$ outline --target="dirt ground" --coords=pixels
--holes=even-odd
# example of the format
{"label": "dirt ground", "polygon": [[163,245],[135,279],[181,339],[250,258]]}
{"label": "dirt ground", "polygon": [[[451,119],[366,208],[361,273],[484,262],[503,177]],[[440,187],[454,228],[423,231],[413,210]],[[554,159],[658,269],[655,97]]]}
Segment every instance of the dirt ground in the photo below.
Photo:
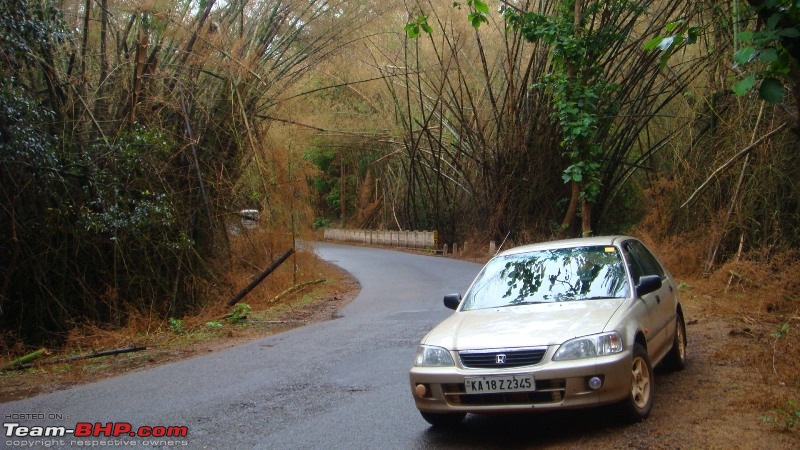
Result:
{"label": "dirt ground", "polygon": [[[796,423],[799,406],[791,406],[790,400],[799,398],[797,389],[790,387],[787,382],[777,380],[771,364],[764,366],[759,348],[774,338],[758,325],[746,323],[735,309],[719,307],[726,300],[689,294],[683,298],[687,325],[689,363],[682,372],[672,373],[657,369],[655,379],[656,396],[653,411],[646,421],[624,429],[623,435],[610,435],[603,441],[615,448],[688,448],[719,449],[742,448],[765,449],[800,448],[800,437]],[[778,373],[778,377],[797,377],[796,373]]]}
{"label": "dirt ground", "polygon": [[[765,449],[800,448],[800,374],[798,370],[798,329],[800,322],[796,312],[777,316],[761,309],[753,310],[750,306],[753,302],[746,289],[728,290],[709,280],[682,280],[681,290],[687,324],[689,364],[683,372],[671,373],[657,370],[655,378],[655,406],[649,418],[641,423],[623,428],[607,426],[593,414],[579,413],[587,423],[586,445],[608,448],[744,448]],[[254,313],[243,326],[222,328],[225,332],[180,340],[165,331],[164,338],[170,345],[149,345],[147,350],[123,355],[78,361],[68,364],[44,365],[23,371],[0,372],[0,402],[23,398],[150,367],[154,365],[228,348],[244,341],[317,321],[334,318],[341,306],[355,297],[359,290],[357,282],[335,267],[327,266],[327,280],[305,294],[299,293],[283,301],[287,306],[266,319]]]}

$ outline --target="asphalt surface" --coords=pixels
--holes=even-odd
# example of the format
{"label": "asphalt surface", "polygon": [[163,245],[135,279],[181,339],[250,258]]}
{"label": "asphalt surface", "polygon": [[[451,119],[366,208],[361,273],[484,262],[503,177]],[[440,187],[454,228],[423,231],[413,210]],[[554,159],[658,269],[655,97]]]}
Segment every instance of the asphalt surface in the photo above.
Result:
{"label": "asphalt surface", "polygon": [[[12,448],[115,447],[196,448],[341,449],[431,448],[462,447],[466,444],[502,444],[482,431],[505,427],[489,419],[476,429],[478,434],[456,435],[431,429],[415,410],[408,382],[408,371],[421,336],[452,312],[441,304],[445,293],[464,292],[481,265],[439,257],[368,248],[317,243],[317,252],[322,258],[335,263],[356,277],[362,286],[360,294],[340,311],[340,319],[305,326],[223,351],[21,401],[0,404],[3,438],[0,446]],[[141,426],[186,426],[189,436],[173,438],[110,437],[103,435],[88,438],[33,436],[35,426],[64,426],[69,429],[81,423],[128,423],[135,429]],[[8,428],[15,423],[21,428]]]}

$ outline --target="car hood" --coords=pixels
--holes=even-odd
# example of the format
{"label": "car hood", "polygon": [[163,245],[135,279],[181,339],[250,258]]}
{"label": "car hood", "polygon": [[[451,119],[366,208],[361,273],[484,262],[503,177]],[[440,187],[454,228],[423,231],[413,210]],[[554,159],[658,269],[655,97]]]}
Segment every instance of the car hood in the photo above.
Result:
{"label": "car hood", "polygon": [[470,350],[496,348],[508,348],[558,345],[570,339],[603,332],[612,315],[624,304],[624,298],[611,300],[592,300],[516,306],[457,312],[434,328],[423,340],[423,344],[438,346],[453,350]]}

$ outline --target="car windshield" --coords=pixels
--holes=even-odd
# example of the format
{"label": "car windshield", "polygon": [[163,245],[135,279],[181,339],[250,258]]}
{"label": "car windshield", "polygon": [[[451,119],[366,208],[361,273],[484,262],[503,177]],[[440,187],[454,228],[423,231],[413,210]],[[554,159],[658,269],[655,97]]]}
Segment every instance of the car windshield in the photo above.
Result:
{"label": "car windshield", "polygon": [[486,265],[465,297],[462,310],[480,309],[521,305],[528,304],[615,298],[626,298],[629,294],[628,278],[625,271],[622,259],[616,247],[610,246],[590,246],[583,247],[543,250],[495,258]]}

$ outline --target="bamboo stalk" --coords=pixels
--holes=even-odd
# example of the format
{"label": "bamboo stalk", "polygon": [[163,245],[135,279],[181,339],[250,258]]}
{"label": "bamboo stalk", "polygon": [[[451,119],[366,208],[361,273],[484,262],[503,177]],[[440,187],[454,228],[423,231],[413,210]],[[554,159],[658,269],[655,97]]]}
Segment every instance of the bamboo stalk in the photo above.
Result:
{"label": "bamboo stalk", "polygon": [[326,279],[318,279],[297,284],[281,292],[271,299],[269,303],[274,303],[280,300],[284,297],[288,295],[299,291],[309,286],[318,284],[322,283],[326,281]]}
{"label": "bamboo stalk", "polygon": [[7,370],[16,369],[33,361],[49,354],[48,349],[42,348],[33,352],[11,361],[2,367],[2,370]]}
{"label": "bamboo stalk", "polygon": [[295,250],[294,248],[290,248],[280,257],[268,267],[254,280],[246,287],[227,302],[227,306],[232,306],[239,302],[243,298],[267,277],[271,273],[287,259]]}
{"label": "bamboo stalk", "polygon": [[85,359],[89,359],[122,354],[127,353],[142,351],[147,349],[147,347],[141,346],[132,346],[134,347],[129,347],[103,351],[95,352],[47,361],[35,364],[29,363],[34,359],[29,359],[16,365],[12,366],[15,362],[31,356],[35,354],[44,351],[46,355],[50,353],[45,350],[45,348],[17,360],[13,361],[4,367],[3,370],[21,370],[30,368],[36,365],[49,365],[70,362]]}

